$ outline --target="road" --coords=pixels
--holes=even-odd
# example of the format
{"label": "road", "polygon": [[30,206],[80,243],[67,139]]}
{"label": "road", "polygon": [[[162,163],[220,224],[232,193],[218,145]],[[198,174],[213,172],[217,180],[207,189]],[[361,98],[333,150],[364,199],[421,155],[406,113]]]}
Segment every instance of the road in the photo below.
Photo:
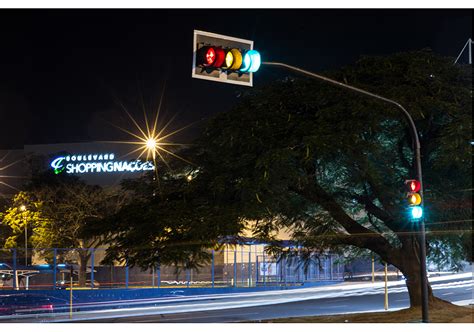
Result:
{"label": "road", "polygon": [[[71,321],[66,314],[57,314],[53,316],[43,316],[8,318],[0,319],[0,323],[5,322],[102,322],[113,323],[146,322],[155,323],[159,322],[220,323],[230,322],[253,321],[276,318],[316,315],[329,315],[347,313],[384,311],[384,282],[368,283],[344,283],[329,286],[287,290],[249,293],[199,296],[163,299],[146,304],[142,307],[88,311],[75,313]],[[473,287],[474,283],[472,273],[430,278],[431,285],[436,296],[459,305],[465,305],[473,303]],[[398,310],[408,307],[409,301],[407,290],[404,281],[389,282],[389,310]]]}

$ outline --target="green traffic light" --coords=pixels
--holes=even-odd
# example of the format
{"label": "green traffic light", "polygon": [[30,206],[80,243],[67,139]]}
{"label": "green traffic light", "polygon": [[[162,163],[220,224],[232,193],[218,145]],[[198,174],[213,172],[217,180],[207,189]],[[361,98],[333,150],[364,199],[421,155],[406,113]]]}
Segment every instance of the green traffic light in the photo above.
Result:
{"label": "green traffic light", "polygon": [[413,219],[420,219],[422,217],[423,213],[423,209],[419,206],[414,206],[410,208],[410,212]]}

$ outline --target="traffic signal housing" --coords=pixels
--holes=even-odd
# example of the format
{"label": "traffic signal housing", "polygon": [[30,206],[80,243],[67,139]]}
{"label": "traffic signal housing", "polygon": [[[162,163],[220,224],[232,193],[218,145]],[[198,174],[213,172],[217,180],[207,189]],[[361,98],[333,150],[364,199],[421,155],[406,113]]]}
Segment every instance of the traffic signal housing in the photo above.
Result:
{"label": "traffic signal housing", "polygon": [[235,48],[227,49],[217,46],[203,46],[197,50],[197,65],[207,69],[208,68],[219,70],[232,71],[242,73],[248,73],[255,72],[259,69],[261,62],[260,54],[255,50],[240,50]]}
{"label": "traffic signal housing", "polygon": [[253,41],[207,32],[195,30],[194,35],[193,58],[193,68],[192,77],[197,78],[241,85],[252,86],[253,82],[253,73],[257,71],[261,64],[261,57],[258,51],[253,49]]}
{"label": "traffic signal housing", "polygon": [[423,216],[422,199],[420,191],[421,189],[421,183],[417,180],[406,180],[405,183],[407,186],[408,191],[407,195],[409,206],[409,211],[411,219],[415,221],[419,220]]}

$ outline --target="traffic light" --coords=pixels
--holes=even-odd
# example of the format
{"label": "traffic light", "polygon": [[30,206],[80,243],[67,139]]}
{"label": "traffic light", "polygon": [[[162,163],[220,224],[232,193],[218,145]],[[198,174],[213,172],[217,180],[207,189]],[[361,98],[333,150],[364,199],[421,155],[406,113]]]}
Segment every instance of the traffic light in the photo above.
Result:
{"label": "traffic light", "polygon": [[259,68],[261,63],[261,58],[259,52],[255,50],[244,50],[233,48],[225,49],[219,46],[203,46],[197,50],[197,65],[206,68],[244,73],[256,72]]}
{"label": "traffic light", "polygon": [[193,58],[193,66],[192,77],[196,78],[248,86],[252,86],[253,82],[253,75],[259,68],[261,64],[261,57],[259,52],[253,49],[253,41],[213,33],[195,30],[194,35]]}
{"label": "traffic light", "polygon": [[406,180],[405,182],[408,188],[407,199],[408,197],[408,202],[410,206],[409,210],[412,220],[417,220],[421,218],[423,214],[423,208],[420,206],[422,202],[422,198],[420,193],[421,187],[421,183],[416,180]]}

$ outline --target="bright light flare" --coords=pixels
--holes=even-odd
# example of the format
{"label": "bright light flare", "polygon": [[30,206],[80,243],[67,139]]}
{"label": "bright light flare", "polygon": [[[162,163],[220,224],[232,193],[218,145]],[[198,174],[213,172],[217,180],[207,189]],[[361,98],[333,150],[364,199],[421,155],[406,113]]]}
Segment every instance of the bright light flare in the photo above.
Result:
{"label": "bright light flare", "polygon": [[147,149],[151,150],[155,150],[157,145],[157,141],[153,138],[149,138],[147,139],[145,144],[146,144]]}
{"label": "bright light flare", "polygon": [[[20,191],[20,189],[13,186],[1,180],[3,179],[16,178],[25,178],[25,176],[23,176],[7,175],[5,171],[8,171],[8,169],[19,163],[23,161],[23,159],[19,159],[8,164],[4,165],[2,165],[3,163],[7,158],[10,153],[11,152],[7,152],[5,155],[0,158],[0,187],[5,186],[10,188],[16,191]],[[0,194],[1,196],[1,191]]]}
{"label": "bright light flare", "polygon": [[157,157],[170,169],[169,165],[164,156],[166,154],[167,154],[191,164],[191,162],[181,157],[170,150],[169,147],[178,146],[187,146],[185,144],[170,142],[169,139],[174,135],[182,131],[192,125],[192,124],[177,129],[173,131],[166,131],[176,116],[174,116],[162,126],[159,125],[159,117],[163,99],[164,91],[163,90],[156,113],[152,121],[149,121],[143,100],[142,102],[145,127],[141,126],[120,101],[119,104],[131,120],[138,132],[133,132],[113,124],[117,128],[136,139],[131,141],[112,141],[108,143],[117,143],[133,145],[138,145],[138,147],[125,155],[124,157],[138,154],[137,159],[138,159],[145,155],[147,160],[153,160],[155,168],[155,172],[157,171],[156,158]]}

